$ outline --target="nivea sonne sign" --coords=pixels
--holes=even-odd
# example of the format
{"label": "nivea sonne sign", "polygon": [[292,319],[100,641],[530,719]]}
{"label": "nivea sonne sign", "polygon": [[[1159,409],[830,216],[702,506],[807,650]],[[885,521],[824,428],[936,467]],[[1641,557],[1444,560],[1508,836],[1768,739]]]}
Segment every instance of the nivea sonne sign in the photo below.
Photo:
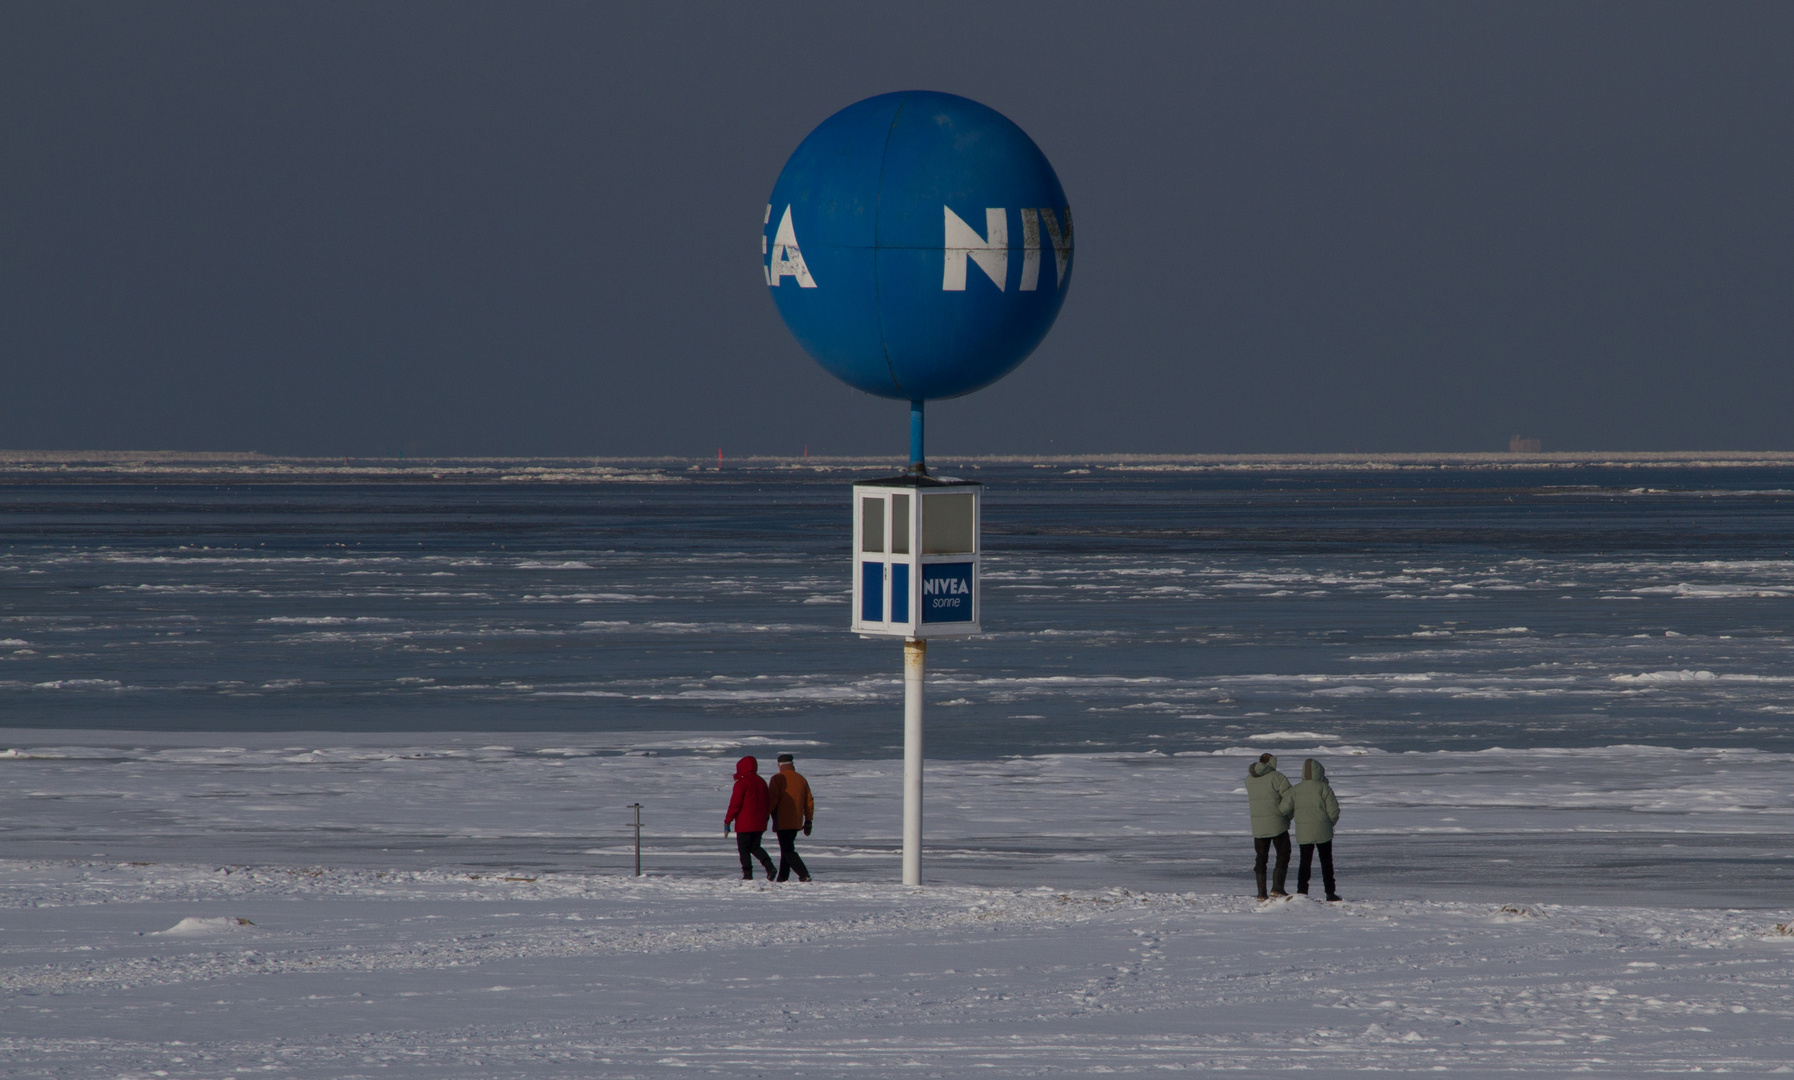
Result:
{"label": "nivea sonne sign", "polygon": [[927,623],[950,622],[971,622],[973,617],[973,564],[969,562],[924,564],[922,571],[922,622]]}
{"label": "nivea sonne sign", "polygon": [[1001,114],[969,99],[939,92],[911,91],[875,96],[845,108],[819,125],[793,153],[775,185],[764,219],[763,270],[781,315],[802,346],[832,374],[870,394],[913,401],[955,397],[980,389],[1007,374],[1032,352],[1050,328],[1063,302],[1073,266],[1072,214],[1052,166],[1027,134]]}

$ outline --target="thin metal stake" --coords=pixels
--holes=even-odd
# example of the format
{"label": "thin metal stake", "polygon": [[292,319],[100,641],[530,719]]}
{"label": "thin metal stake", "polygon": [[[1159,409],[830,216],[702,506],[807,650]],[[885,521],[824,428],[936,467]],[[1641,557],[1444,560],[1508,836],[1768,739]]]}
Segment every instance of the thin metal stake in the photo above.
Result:
{"label": "thin metal stake", "polygon": [[635,833],[635,865],[634,876],[641,876],[642,872],[641,849],[641,830],[642,826],[641,815],[642,803],[631,803],[629,807],[635,811],[634,827]]}

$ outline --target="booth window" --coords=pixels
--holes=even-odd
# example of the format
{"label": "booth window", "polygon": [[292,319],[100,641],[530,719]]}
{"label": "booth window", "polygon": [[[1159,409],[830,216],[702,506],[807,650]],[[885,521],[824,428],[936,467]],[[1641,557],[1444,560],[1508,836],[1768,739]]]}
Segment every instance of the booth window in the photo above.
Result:
{"label": "booth window", "polygon": [[885,500],[881,497],[866,497],[861,499],[861,532],[862,538],[861,551],[867,553],[880,553],[884,552],[884,520]]}
{"label": "booth window", "polygon": [[947,554],[970,553],[974,552],[974,497],[971,493],[931,494],[924,495],[923,510],[923,554]]}
{"label": "booth window", "polygon": [[891,530],[891,550],[893,554],[910,554],[910,494],[893,494],[892,499]]}

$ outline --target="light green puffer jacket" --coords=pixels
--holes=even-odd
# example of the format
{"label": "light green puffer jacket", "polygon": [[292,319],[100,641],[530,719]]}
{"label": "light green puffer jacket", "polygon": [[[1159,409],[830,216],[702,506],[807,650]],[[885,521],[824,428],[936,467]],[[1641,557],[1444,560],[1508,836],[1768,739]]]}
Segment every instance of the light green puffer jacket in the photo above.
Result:
{"label": "light green puffer jacket", "polygon": [[1276,770],[1277,759],[1270,755],[1267,761],[1255,761],[1249,766],[1246,785],[1249,801],[1252,831],[1255,838],[1274,837],[1285,833],[1289,825],[1288,811],[1282,808],[1292,787],[1286,777]]}
{"label": "light green puffer jacket", "polygon": [[1307,759],[1304,764],[1302,782],[1288,789],[1281,802],[1280,808],[1286,815],[1293,815],[1297,844],[1316,844],[1331,842],[1333,835],[1333,828],[1340,818],[1340,809],[1334,792],[1327,780],[1323,765],[1315,759]]}

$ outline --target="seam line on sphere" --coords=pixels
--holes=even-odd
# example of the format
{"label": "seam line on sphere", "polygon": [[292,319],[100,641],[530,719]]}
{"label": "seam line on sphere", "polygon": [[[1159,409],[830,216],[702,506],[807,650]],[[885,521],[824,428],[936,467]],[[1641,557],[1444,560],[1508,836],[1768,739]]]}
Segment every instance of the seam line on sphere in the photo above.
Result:
{"label": "seam line on sphere", "polygon": [[882,286],[880,261],[878,257],[881,240],[882,212],[882,198],[889,144],[892,134],[907,104],[910,93],[905,93],[898,105],[887,128],[885,140],[881,150],[880,166],[877,187],[875,191],[873,261],[874,292],[881,351],[894,389],[902,394],[903,388],[896,375],[890,356],[885,325],[885,315],[882,304]]}

